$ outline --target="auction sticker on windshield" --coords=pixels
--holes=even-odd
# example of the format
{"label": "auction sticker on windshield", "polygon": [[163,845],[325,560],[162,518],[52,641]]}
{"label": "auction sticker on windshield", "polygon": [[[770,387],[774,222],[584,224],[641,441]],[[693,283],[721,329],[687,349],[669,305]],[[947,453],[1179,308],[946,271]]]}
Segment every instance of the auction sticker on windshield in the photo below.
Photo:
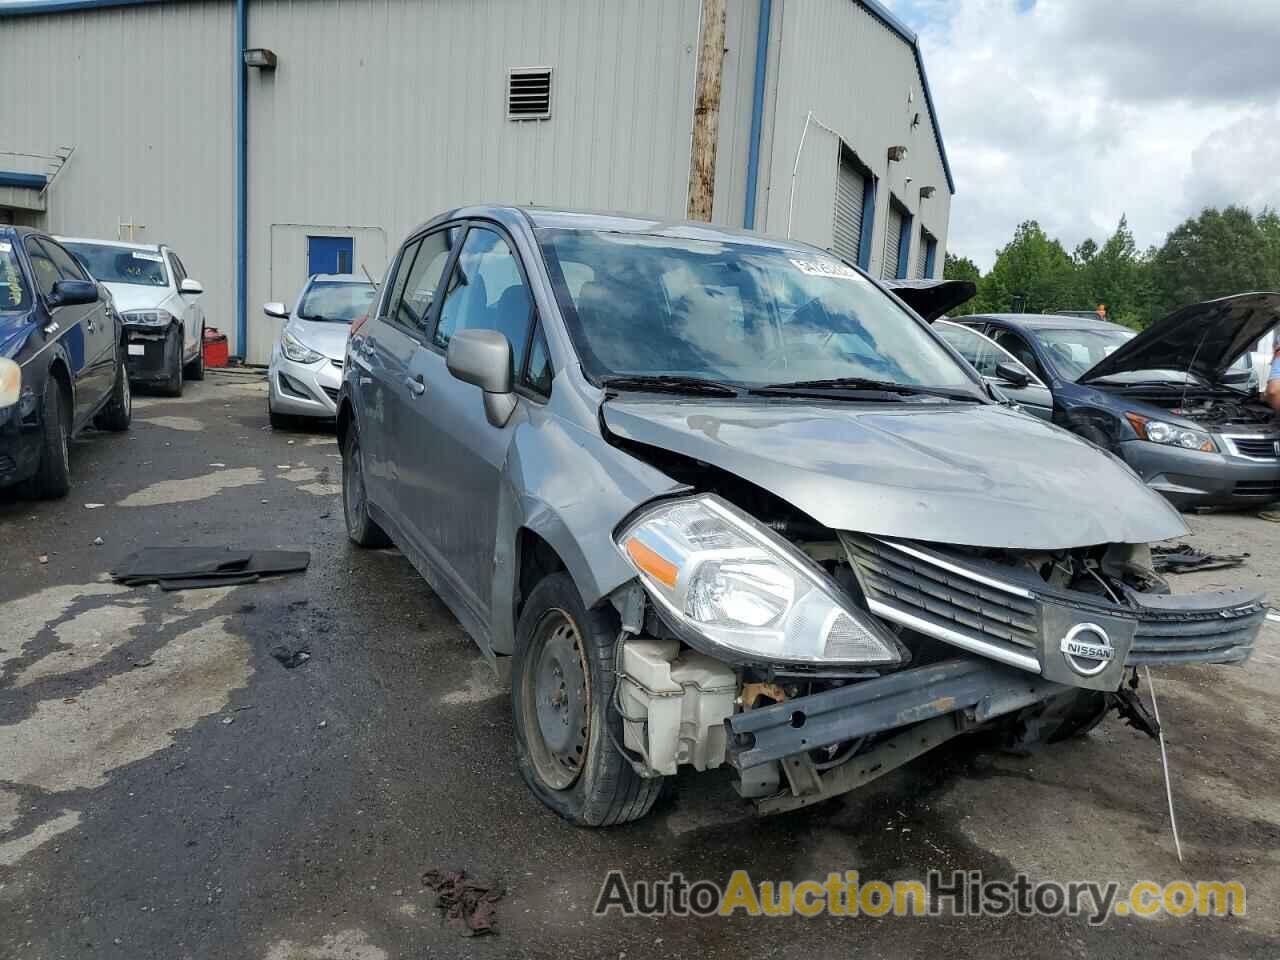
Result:
{"label": "auction sticker on windshield", "polygon": [[153,253],[138,251],[134,251],[132,255],[134,259],[156,262],[162,262],[162,256],[157,253]]}
{"label": "auction sticker on windshield", "polygon": [[840,262],[825,260],[805,260],[793,258],[789,258],[791,263],[805,275],[841,279],[858,279],[858,274],[854,269]]}
{"label": "auction sticker on windshield", "polygon": [[6,241],[0,241],[0,254],[6,254],[12,252],[12,247],[10,242]]}

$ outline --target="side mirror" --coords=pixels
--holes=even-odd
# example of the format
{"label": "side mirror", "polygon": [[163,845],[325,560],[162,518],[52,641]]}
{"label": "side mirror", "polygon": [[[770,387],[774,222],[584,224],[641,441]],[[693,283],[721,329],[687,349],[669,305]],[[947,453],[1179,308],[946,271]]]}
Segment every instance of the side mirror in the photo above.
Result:
{"label": "side mirror", "polygon": [[55,307],[96,303],[99,299],[99,290],[95,282],[82,280],[60,280],[55,282],[49,302],[50,306]]}
{"label": "side mirror", "polygon": [[502,427],[507,423],[516,406],[516,398],[512,390],[512,348],[506,336],[494,330],[470,329],[456,332],[450,339],[446,355],[447,368],[454,377],[464,382],[476,385],[482,389],[486,417],[493,426]]}
{"label": "side mirror", "polygon": [[1031,383],[1031,376],[1024,366],[1007,361],[1003,361],[996,364],[995,371],[998,380],[1018,388],[1026,387]]}
{"label": "side mirror", "polygon": [[185,295],[203,295],[204,289],[201,283],[191,278],[186,278],[181,281],[179,288],[179,293]]}
{"label": "side mirror", "polygon": [[270,317],[281,319],[289,320],[289,312],[286,306],[281,302],[269,302],[264,304],[263,308],[264,314]]}

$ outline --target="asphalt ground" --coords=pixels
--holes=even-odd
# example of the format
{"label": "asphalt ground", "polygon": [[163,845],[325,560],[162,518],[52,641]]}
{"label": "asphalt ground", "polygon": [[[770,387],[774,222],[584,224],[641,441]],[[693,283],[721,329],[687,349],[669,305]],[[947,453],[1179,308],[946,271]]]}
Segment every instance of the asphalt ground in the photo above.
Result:
{"label": "asphalt ground", "polygon": [[[513,766],[510,700],[452,616],[396,550],[360,551],[345,540],[339,496],[340,462],[331,426],[280,433],[266,426],[265,385],[252,375],[212,373],[178,399],[137,396],[133,430],[123,435],[89,432],[72,447],[72,495],[59,502],[0,501],[0,956],[27,959],[71,957],[181,958],[628,957],[800,958],[929,956],[1260,957],[1280,954],[1280,749],[1277,745],[1280,625],[1268,624],[1246,668],[1186,668],[1156,673],[1186,863],[1174,856],[1157,745],[1113,718],[1084,739],[1018,755],[962,738],[855,794],[800,813],[762,820],[749,816],[721,774],[682,774],[647,821],[601,832],[571,828],[533,800]],[[987,879],[1120,881],[1237,880],[1247,885],[1247,912],[1226,918],[1110,918],[1005,916],[717,918],[592,916],[607,871],[621,869],[630,881],[682,875],[724,883],[740,867],[755,880],[803,880],[856,869],[863,881],[922,879],[927,870],[980,870]],[[139,546],[187,544],[310,549],[307,573],[238,587],[172,593],[111,585],[105,572]],[[1280,527],[1243,514],[1190,517],[1197,546],[1252,554],[1245,567],[1176,579],[1176,590],[1221,584],[1280,592]],[[502,884],[495,937],[465,938],[442,919],[421,877],[430,869],[460,870]],[[289,670],[271,652],[311,654]]]}

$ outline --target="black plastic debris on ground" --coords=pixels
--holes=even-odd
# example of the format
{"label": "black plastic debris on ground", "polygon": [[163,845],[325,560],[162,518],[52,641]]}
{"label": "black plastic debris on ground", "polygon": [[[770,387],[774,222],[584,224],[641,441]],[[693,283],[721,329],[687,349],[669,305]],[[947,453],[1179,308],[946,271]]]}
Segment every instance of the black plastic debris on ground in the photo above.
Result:
{"label": "black plastic debris on ground", "polygon": [[1157,545],[1152,547],[1152,557],[1154,569],[1158,572],[1175,574],[1232,568],[1244,564],[1251,554],[1246,553],[1237,555],[1214,554],[1201,551],[1186,543],[1179,543],[1167,546]]}
{"label": "black plastic debris on ground", "polygon": [[272,657],[282,664],[287,669],[294,669],[309,661],[311,657],[309,650],[303,648],[293,649],[283,645],[278,645],[270,651]]}
{"label": "black plastic debris on ground", "polygon": [[423,875],[422,884],[436,894],[436,906],[442,913],[447,924],[466,937],[496,934],[496,904],[506,892],[497,881],[479,881],[462,872],[431,870]]}
{"label": "black plastic debris on ground", "polygon": [[147,547],[126,557],[111,573],[113,579],[128,586],[157,583],[165,590],[194,589],[252,583],[264,576],[304,571],[309,566],[310,554],[306,551],[260,550],[233,549],[228,547]]}

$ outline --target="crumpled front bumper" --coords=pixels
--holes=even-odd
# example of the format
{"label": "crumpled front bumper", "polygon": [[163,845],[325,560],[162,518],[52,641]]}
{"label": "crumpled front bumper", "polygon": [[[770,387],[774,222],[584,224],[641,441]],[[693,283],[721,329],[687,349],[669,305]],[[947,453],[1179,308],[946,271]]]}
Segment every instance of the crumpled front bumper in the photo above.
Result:
{"label": "crumpled front bumper", "polygon": [[[1095,596],[1052,588],[1029,572],[1023,577],[1003,565],[957,556],[918,544],[852,535],[841,535],[872,614],[967,651],[1057,683],[1104,691],[1116,691],[1127,667],[1141,664],[1238,663],[1249,658],[1267,611],[1261,595],[1244,591],[1215,591],[1180,596],[1128,593],[1126,605]],[[1105,660],[1089,661],[1071,653],[1073,639],[1099,647],[1107,653]]]}

